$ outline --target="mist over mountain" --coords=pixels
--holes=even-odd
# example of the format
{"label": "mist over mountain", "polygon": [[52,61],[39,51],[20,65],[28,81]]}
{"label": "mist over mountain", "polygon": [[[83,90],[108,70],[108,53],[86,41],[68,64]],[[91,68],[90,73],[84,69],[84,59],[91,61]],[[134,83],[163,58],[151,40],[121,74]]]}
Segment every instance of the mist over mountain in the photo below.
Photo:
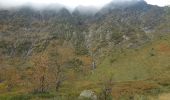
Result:
{"label": "mist over mountain", "polygon": [[14,9],[18,10],[16,9],[28,8],[34,10],[43,11],[48,10],[52,10],[57,12],[62,9],[64,8],[68,10],[71,13],[79,13],[87,15],[89,14],[92,15],[96,14],[96,13],[101,11],[102,12],[108,11],[111,10],[118,8],[120,8],[120,9],[128,7],[140,2],[146,3],[145,1],[141,0],[121,0],[123,1],[117,0],[118,1],[114,0],[102,7],[90,6],[82,6],[80,5],[75,8],[71,8],[67,6],[57,3],[51,4],[39,4],[29,3],[18,6],[9,7],[5,7],[1,6],[0,10],[16,10]]}
{"label": "mist over mountain", "polygon": [[[17,3],[14,1],[7,0],[5,1],[0,1],[0,8],[3,9],[8,9],[19,8],[25,6],[29,6],[35,9],[40,9],[38,10],[42,9],[49,8],[47,9],[54,8],[54,6],[57,8],[64,7],[70,10],[71,11],[72,11],[76,8],[82,6],[86,7],[84,6],[86,6],[87,9],[88,5],[90,7],[99,9],[108,4],[110,4],[111,1],[112,3],[112,5],[116,6],[120,6],[126,4],[126,6],[127,6],[136,2],[143,1],[145,0],[109,0],[105,2],[103,2],[103,4],[99,6],[97,1],[95,6],[95,4],[87,5],[79,4],[72,6],[70,6],[66,4],[70,2],[65,2],[65,5],[63,0],[63,3],[62,3],[58,1],[54,2],[55,1],[51,2],[53,1],[46,2],[44,1],[40,2],[36,1],[37,2],[29,1],[25,1],[24,3],[24,0],[21,2],[22,1],[17,1]],[[100,2],[102,3],[101,0]],[[80,1],[79,3],[81,3]],[[119,5],[116,5],[117,4]]]}

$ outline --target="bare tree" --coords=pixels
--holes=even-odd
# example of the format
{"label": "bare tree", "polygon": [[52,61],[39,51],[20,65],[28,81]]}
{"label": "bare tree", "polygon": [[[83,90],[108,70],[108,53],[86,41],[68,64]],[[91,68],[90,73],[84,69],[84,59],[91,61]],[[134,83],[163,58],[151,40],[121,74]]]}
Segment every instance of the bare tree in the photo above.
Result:
{"label": "bare tree", "polygon": [[101,90],[102,88],[100,98],[102,100],[112,100],[112,96],[111,95],[113,83],[113,78],[112,73],[110,77],[104,77],[102,81],[102,86]]}
{"label": "bare tree", "polygon": [[46,91],[48,87],[49,82],[48,81],[48,76],[49,62],[49,58],[47,53],[45,52],[39,54],[33,55],[32,59],[33,65],[33,79],[32,81],[34,86],[34,90],[40,92],[46,92]]}

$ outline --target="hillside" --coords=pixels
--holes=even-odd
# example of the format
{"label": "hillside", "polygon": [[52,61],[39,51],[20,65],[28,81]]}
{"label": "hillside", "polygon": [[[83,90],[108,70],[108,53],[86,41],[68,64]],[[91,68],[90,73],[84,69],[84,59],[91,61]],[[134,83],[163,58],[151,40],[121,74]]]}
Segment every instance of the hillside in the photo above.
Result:
{"label": "hillside", "polygon": [[0,90],[0,100],[77,100],[82,91],[86,90],[90,90],[94,92],[99,100],[152,100],[152,98],[157,99],[157,96],[162,93],[170,93],[170,32],[170,7],[161,7],[147,4],[144,0],[138,0],[136,1],[129,1],[116,3],[114,2],[109,3],[99,10],[93,7],[87,7],[79,6],[74,11],[70,12],[67,8],[63,7],[56,8],[54,4],[50,9],[35,9],[28,6],[24,6],[19,8],[3,10],[5,9],[0,9]]}

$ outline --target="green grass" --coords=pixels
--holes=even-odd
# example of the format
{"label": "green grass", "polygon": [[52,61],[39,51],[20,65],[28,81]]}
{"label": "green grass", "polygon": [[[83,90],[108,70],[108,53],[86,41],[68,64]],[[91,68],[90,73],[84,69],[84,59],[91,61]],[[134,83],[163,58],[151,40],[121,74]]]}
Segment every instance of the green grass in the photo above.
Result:
{"label": "green grass", "polygon": [[[124,53],[120,54],[113,53],[112,56],[106,56],[104,60],[102,60],[100,65],[97,66],[97,68],[92,75],[89,75],[88,78],[94,81],[101,79],[102,76],[108,77],[112,74],[115,81],[120,81],[139,80],[145,80],[145,79],[153,77],[154,75],[163,74],[165,73],[162,71],[166,71],[168,74],[170,70],[165,70],[165,68],[169,68],[170,66],[170,61],[169,63],[170,57],[165,53],[170,53],[170,51],[168,52],[169,51],[163,52],[166,54],[160,54],[163,53],[158,50],[152,51],[152,48],[158,49],[156,48],[160,46],[160,45],[165,44],[169,45],[169,49],[170,47],[170,41],[168,36],[167,38],[159,39],[151,43],[149,43],[142,47],[137,50],[131,49],[126,49],[125,48]],[[150,52],[155,52],[155,55],[150,55]],[[114,57],[118,55],[119,55],[116,59]],[[114,63],[113,61],[112,59],[114,59]]]}
{"label": "green grass", "polygon": [[29,95],[21,95],[17,94],[19,95],[4,95],[0,96],[0,100],[30,100],[31,98],[31,96]]}

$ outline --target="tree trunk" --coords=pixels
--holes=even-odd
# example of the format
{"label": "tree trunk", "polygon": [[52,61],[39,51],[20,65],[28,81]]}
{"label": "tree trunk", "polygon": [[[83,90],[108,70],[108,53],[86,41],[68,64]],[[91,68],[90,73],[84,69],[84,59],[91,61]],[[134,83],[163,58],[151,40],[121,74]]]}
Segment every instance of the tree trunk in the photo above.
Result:
{"label": "tree trunk", "polygon": [[43,75],[40,80],[41,80],[41,85],[40,89],[42,90],[39,91],[44,92],[45,92],[45,76]]}

